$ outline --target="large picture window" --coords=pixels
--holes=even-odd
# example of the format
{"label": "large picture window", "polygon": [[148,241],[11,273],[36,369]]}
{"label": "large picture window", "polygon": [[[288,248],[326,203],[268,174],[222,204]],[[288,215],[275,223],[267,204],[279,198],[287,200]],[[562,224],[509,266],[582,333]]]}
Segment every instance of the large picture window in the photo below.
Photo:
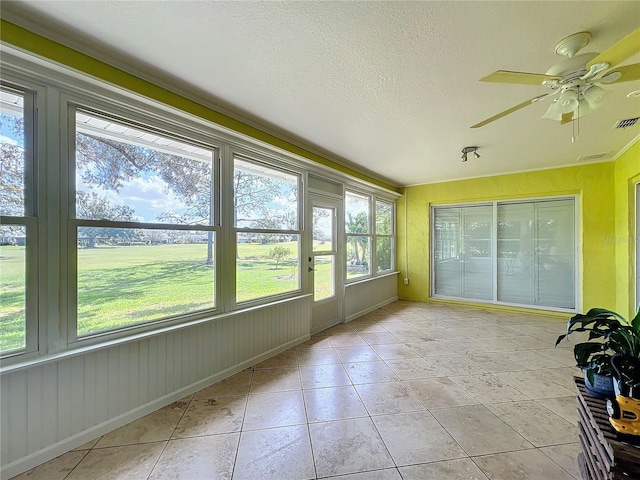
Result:
{"label": "large picture window", "polygon": [[0,300],[0,353],[8,355],[36,349],[37,308],[36,277],[35,268],[36,262],[37,224],[35,196],[35,166],[33,152],[33,95],[18,90],[2,87],[0,91]]}
{"label": "large picture window", "polygon": [[568,309],[576,309],[576,297],[575,198],[557,199],[499,202],[483,205],[470,205],[433,208],[432,263],[433,276],[432,293],[436,296],[484,300],[502,303]]}
{"label": "large picture window", "polygon": [[72,220],[77,248],[77,278],[75,296],[77,303],[77,337],[215,308],[215,249],[216,235],[214,195],[214,149],[198,146],[161,134],[93,113],[79,110],[75,116],[75,194],[72,200]]}
{"label": "large picture window", "polygon": [[245,302],[269,296],[286,294],[300,289],[300,247],[301,229],[299,213],[300,209],[300,175],[267,166],[238,156],[234,160],[234,174],[233,178],[234,194],[234,225],[236,229],[236,303]]}

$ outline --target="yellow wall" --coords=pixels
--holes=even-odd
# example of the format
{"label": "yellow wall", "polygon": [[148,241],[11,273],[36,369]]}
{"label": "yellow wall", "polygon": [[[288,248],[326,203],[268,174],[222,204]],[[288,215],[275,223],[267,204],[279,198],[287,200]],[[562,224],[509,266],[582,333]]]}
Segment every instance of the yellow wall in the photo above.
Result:
{"label": "yellow wall", "polygon": [[[580,267],[582,288],[580,309],[585,310],[595,306],[613,309],[618,308],[625,297],[616,294],[616,259],[619,265],[624,262],[623,247],[612,240],[616,233],[616,224],[613,212],[615,207],[616,191],[624,181],[616,181],[616,168],[619,161],[524,173],[423,185],[405,188],[405,195],[398,203],[398,239],[399,297],[406,300],[428,301],[430,288],[429,262],[430,250],[429,241],[430,205],[552,196],[574,194],[580,194],[581,234],[578,244],[583,254]],[[637,160],[638,144],[625,157],[620,164],[634,163],[636,174],[639,170],[633,160],[624,160],[634,154]],[[405,201],[408,197],[407,217],[405,218]],[[405,256],[408,252],[408,272],[405,266]],[[405,277],[409,277],[409,285],[402,284]],[[620,172],[621,178],[628,174]]]}
{"label": "yellow wall", "polygon": [[615,161],[615,203],[616,207],[615,224],[615,233],[611,242],[615,245],[616,258],[616,311],[633,317],[632,312],[635,313],[636,309],[634,305],[635,293],[635,251],[636,243],[640,238],[636,236],[635,215],[635,185],[640,182],[640,141],[638,141],[620,157]]}

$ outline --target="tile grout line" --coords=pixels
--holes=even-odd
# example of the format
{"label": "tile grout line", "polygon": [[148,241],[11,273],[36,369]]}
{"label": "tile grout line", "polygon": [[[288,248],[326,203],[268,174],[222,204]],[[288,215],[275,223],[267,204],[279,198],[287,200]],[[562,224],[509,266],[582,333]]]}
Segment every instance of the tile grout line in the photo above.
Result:
{"label": "tile grout line", "polygon": [[238,438],[235,455],[233,462],[233,466],[231,470],[231,480],[232,480],[236,472],[236,468],[237,464],[238,456],[240,449],[240,444],[242,439],[242,435],[244,431],[244,424],[247,412],[248,401],[252,386],[253,382],[253,378],[255,370],[255,366],[250,367],[251,375],[250,373],[249,383],[246,394],[245,398],[245,402],[242,420],[238,434]]}
{"label": "tile grout line", "polygon": [[195,397],[195,393],[190,396],[192,397],[186,402],[187,404],[184,410],[180,416],[167,440],[166,440],[164,445],[159,455],[150,471],[148,477],[147,475],[147,480],[149,480],[154,471],[157,466],[160,459],[168,446],[170,440],[171,440],[177,429],[179,424],[186,414],[187,411],[192,402]]}

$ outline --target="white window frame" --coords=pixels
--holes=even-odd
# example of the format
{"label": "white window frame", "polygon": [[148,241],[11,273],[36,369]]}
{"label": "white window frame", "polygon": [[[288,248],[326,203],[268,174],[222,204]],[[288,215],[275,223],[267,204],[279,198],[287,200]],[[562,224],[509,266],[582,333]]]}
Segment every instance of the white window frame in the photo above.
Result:
{"label": "white window frame", "polygon": [[[430,246],[430,290],[429,294],[431,298],[460,301],[483,304],[488,304],[521,307],[539,310],[575,313],[580,310],[581,300],[580,247],[580,195],[562,195],[558,196],[481,201],[469,203],[439,204],[430,204],[430,236],[429,240]],[[497,287],[498,279],[497,258],[498,222],[496,221],[498,205],[514,203],[552,201],[572,199],[574,203],[574,238],[575,242],[574,261],[574,308],[564,308],[541,305],[524,304],[501,301],[497,299],[498,291]],[[492,288],[493,296],[491,300],[474,298],[454,297],[435,293],[435,209],[444,208],[482,206],[492,205],[493,209],[492,220]]]}
{"label": "white window frame", "polygon": [[25,257],[25,348],[9,350],[0,353],[2,359],[26,356],[38,351],[39,343],[39,324],[38,320],[40,276],[39,260],[42,248],[40,214],[45,200],[38,190],[40,164],[42,156],[43,137],[35,126],[42,121],[42,114],[44,110],[42,103],[44,96],[42,87],[29,82],[15,81],[5,75],[1,83],[3,89],[23,96],[24,146],[24,209],[22,215],[13,216],[0,216],[0,225],[14,225],[24,227],[26,240]]}
{"label": "white window frame", "polygon": [[[375,226],[373,222],[375,218],[374,208],[375,202],[374,195],[357,189],[346,187],[344,197],[344,224],[345,238],[344,243],[345,247],[344,252],[345,257],[344,261],[345,283],[347,284],[365,280],[375,276],[375,255],[374,232]],[[348,237],[358,237],[368,239],[369,245],[369,271],[368,273],[351,278],[348,277],[347,253],[349,246]],[[347,214],[346,201],[349,194],[367,197],[368,210],[367,215],[368,229],[367,233],[360,234],[348,232],[346,226]]]}
{"label": "white window frame", "polygon": [[[228,298],[232,298],[232,310],[240,309],[298,296],[303,292],[302,271],[302,264],[304,233],[304,194],[303,172],[295,169],[290,166],[275,159],[239,148],[232,148],[229,155],[230,165],[224,183],[230,186],[224,197],[230,207],[225,212],[231,216],[228,220],[230,234],[227,251],[228,257],[234,259],[231,267],[233,279],[231,283],[233,287],[232,292],[228,292]],[[280,229],[237,227],[234,220],[233,176],[235,169],[235,159],[240,161],[297,177],[297,229]],[[237,250],[238,246],[237,239],[239,233],[273,234],[298,235],[298,253],[297,257],[298,279],[298,285],[296,289],[246,300],[238,301],[237,296]]]}
{"label": "white window frame", "polygon": [[[89,102],[69,97],[66,104],[68,145],[66,158],[67,168],[66,185],[61,189],[68,194],[62,201],[66,203],[66,239],[68,261],[66,274],[67,284],[66,319],[68,344],[86,345],[109,339],[121,338],[137,333],[155,330],[159,328],[208,317],[219,312],[220,282],[218,262],[215,262],[214,277],[214,293],[215,303],[212,307],[164,317],[78,336],[78,307],[77,303],[78,281],[77,252],[78,247],[77,234],[78,228],[84,226],[122,228],[133,228],[157,230],[210,231],[214,233],[214,258],[219,258],[221,245],[220,207],[220,180],[219,169],[220,147],[206,142],[202,139],[192,138],[178,127],[158,128],[156,119],[144,115],[139,112],[102,104],[97,102]],[[76,175],[75,164],[76,111],[78,111],[104,118],[139,129],[174,139],[212,152],[213,183],[214,195],[213,225],[192,225],[180,224],[77,219],[75,215],[75,202],[76,196],[75,179]]]}
{"label": "white window frame", "polygon": [[[395,200],[378,194],[366,191],[346,185],[345,187],[343,208],[344,212],[344,259],[344,274],[345,284],[355,283],[377,277],[387,275],[396,271],[396,204]],[[347,257],[346,259],[348,245],[347,238],[352,236],[368,238],[370,247],[370,271],[366,274],[351,278],[347,278]],[[346,232],[346,198],[349,193],[359,196],[364,196],[368,198],[368,218],[369,232],[365,234],[357,234]],[[376,206],[378,202],[386,203],[391,205],[391,235],[381,235],[376,232]],[[385,270],[377,271],[377,238],[390,238],[391,242],[391,268]]]}
{"label": "white window frame", "polygon": [[[375,270],[373,275],[383,275],[395,271],[395,217],[395,202],[375,196],[374,195],[373,219],[374,217],[373,226],[374,234],[373,247],[374,255],[373,263]],[[377,244],[379,238],[387,238],[390,240],[391,256],[391,261],[390,268],[388,269],[378,271],[377,258]],[[390,215],[391,215],[390,224],[390,234],[379,234],[377,231],[377,207],[378,203],[384,203],[389,205],[391,210]]]}

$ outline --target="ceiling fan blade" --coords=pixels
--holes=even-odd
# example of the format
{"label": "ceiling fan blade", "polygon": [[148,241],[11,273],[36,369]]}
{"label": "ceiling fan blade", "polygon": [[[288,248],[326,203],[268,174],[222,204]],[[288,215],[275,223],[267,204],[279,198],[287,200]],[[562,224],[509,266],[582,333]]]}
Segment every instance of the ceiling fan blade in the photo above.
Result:
{"label": "ceiling fan blade", "polygon": [[480,81],[489,82],[519,84],[540,85],[546,80],[555,80],[553,79],[561,80],[562,77],[549,75],[520,72],[516,72],[499,70],[491,74],[480,79]]}
{"label": "ceiling fan blade", "polygon": [[619,64],[634,54],[640,52],[640,27],[603,52],[586,64],[587,70],[593,65],[600,62],[607,62],[612,67]]}
{"label": "ceiling fan blade", "polygon": [[542,98],[549,95],[545,94],[544,95],[540,95],[528,100],[521,103],[511,108],[489,118],[483,121],[471,126],[470,128],[477,128],[481,127],[510,114],[529,105]]}
{"label": "ceiling fan blade", "polygon": [[[595,82],[601,82],[605,84],[609,84],[625,82],[629,81],[640,80],[640,62],[635,64],[627,65],[616,68],[611,70],[604,75],[598,80]],[[620,72],[621,76],[620,77],[608,82],[606,81],[606,77],[611,74],[615,74]]]}
{"label": "ceiling fan blade", "polygon": [[563,125],[567,123],[570,123],[573,119],[573,111],[565,114],[562,114],[561,120],[561,124]]}

